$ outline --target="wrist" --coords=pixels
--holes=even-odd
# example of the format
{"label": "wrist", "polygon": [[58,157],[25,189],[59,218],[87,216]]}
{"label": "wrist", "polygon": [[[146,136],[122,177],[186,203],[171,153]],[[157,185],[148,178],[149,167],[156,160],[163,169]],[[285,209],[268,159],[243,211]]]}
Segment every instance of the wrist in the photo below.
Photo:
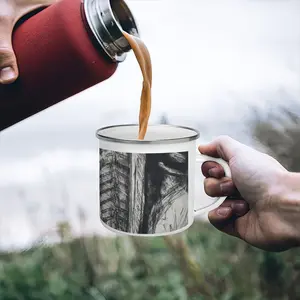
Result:
{"label": "wrist", "polygon": [[295,247],[296,246],[300,246],[300,173],[285,172],[280,175],[280,181],[278,185],[278,192],[276,196],[278,205],[278,212],[280,216],[287,226],[288,230],[286,231]]}

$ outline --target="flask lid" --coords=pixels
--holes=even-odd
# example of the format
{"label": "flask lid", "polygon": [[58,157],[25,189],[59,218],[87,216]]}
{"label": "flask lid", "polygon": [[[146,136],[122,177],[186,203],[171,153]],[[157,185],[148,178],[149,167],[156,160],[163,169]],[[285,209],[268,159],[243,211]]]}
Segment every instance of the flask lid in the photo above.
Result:
{"label": "flask lid", "polygon": [[84,0],[84,10],[87,21],[90,28],[97,41],[112,60],[116,62],[121,62],[125,60],[127,53],[132,49],[121,31],[125,31],[130,34],[139,37],[139,31],[135,19],[128,6],[124,0]]}

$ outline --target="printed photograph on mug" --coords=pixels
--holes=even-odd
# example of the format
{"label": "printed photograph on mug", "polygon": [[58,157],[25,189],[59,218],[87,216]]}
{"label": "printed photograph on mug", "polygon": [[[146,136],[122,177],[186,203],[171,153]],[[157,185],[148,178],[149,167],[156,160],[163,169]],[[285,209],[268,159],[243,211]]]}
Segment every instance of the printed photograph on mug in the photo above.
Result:
{"label": "printed photograph on mug", "polygon": [[141,234],[146,234],[167,233],[178,230],[188,225],[188,152],[147,154],[129,153],[124,153],[108,150],[100,149],[100,216],[102,221],[108,226],[112,228],[123,232]]}

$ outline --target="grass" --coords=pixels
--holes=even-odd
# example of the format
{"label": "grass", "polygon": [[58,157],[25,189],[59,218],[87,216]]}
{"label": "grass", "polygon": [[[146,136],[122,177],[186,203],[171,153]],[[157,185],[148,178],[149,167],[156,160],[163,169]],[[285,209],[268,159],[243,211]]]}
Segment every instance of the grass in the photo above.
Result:
{"label": "grass", "polygon": [[105,300],[142,300],[155,299],[159,300],[212,299],[224,300],[245,299],[300,299],[300,291],[297,284],[300,278],[300,251],[294,250],[279,254],[268,253],[254,248],[237,239],[217,232],[211,225],[197,221],[186,233],[167,238],[134,238],[128,237],[106,238],[95,236],[65,239],[62,234],[60,243],[51,246],[41,245],[22,252],[0,253],[0,299],[45,300],[52,299],[65,300],[70,299]]}

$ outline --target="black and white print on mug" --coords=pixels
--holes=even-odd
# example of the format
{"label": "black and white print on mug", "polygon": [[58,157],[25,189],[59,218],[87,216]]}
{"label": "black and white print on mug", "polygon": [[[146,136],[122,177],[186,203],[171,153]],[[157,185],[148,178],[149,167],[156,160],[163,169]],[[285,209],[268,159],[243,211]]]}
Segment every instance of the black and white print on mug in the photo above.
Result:
{"label": "black and white print on mug", "polygon": [[113,229],[127,233],[138,234],[155,234],[168,233],[185,228],[188,224],[188,152],[143,154],[137,153],[126,153],[100,149],[100,217],[103,223]]}

